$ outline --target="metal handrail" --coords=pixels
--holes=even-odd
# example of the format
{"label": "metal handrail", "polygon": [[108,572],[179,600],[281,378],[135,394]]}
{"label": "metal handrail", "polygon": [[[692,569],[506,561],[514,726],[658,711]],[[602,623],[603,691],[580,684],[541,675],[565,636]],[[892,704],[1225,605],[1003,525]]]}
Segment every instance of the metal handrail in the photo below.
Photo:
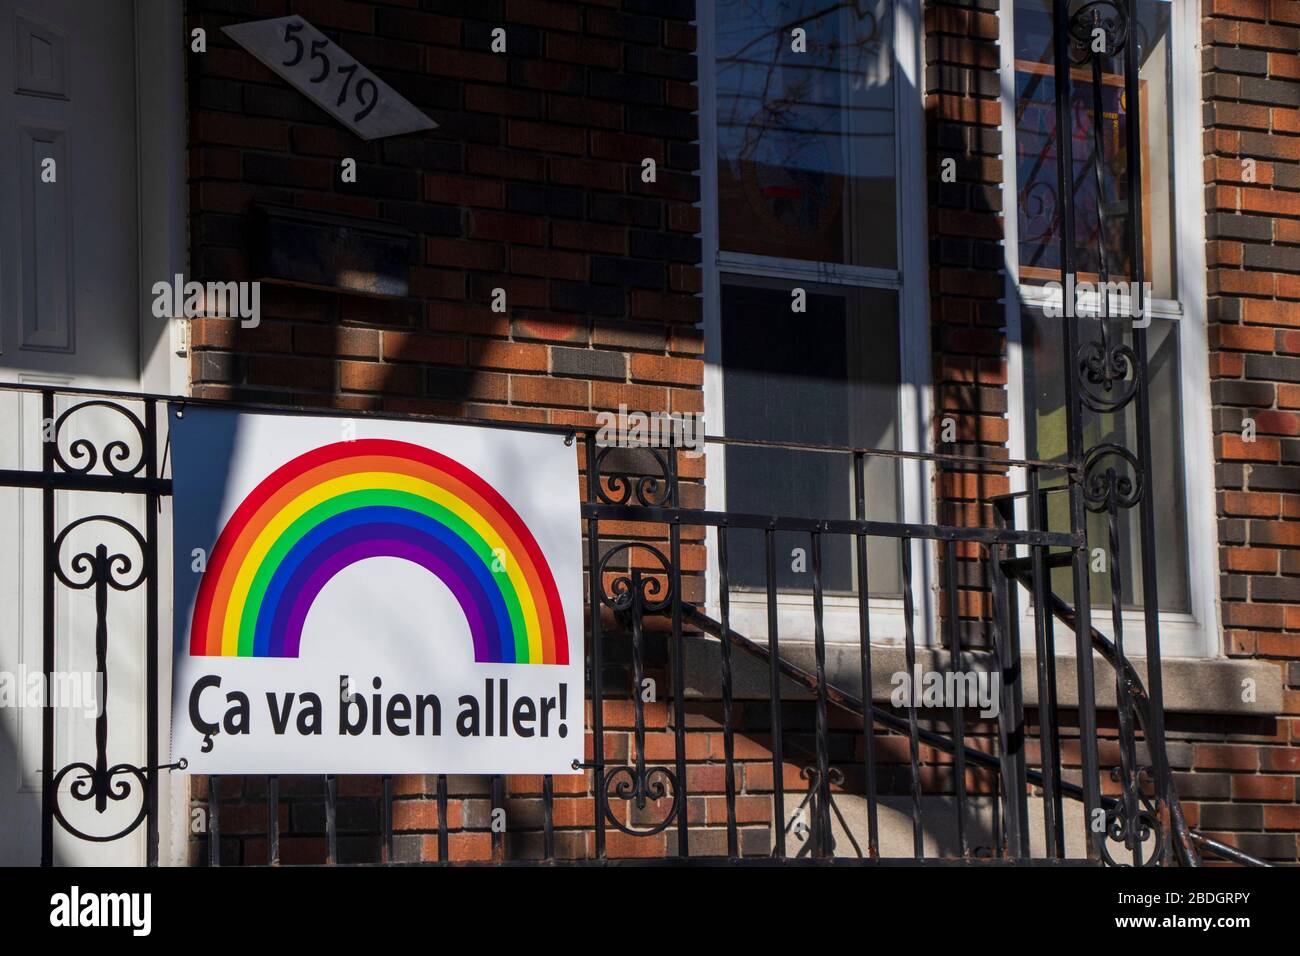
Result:
{"label": "metal handrail", "polygon": [[[1200,866],[1197,847],[1229,861],[1251,866],[1269,867],[1268,863],[1206,836],[1187,824],[1170,781],[1170,812],[1178,842],[1180,863],[1189,866]],[[960,749],[968,762],[990,769],[999,769],[1000,761],[996,756],[958,742],[948,735],[920,727],[918,735],[924,742],[952,754]],[[1143,729],[1148,725],[1149,715],[1146,711],[1150,703],[1138,674],[1126,659],[1125,676],[1133,690],[1134,708]],[[724,638],[723,624],[692,605],[682,605],[683,621],[694,624],[711,637]],[[857,716],[863,716],[865,707],[863,699],[828,683],[824,687],[828,701]],[[731,645],[769,664],[771,656],[769,648],[728,627],[724,636]],[[777,657],[777,667],[784,676],[810,690],[818,688],[818,677],[783,657]],[[908,732],[908,721],[872,703],[870,708],[873,721],[900,733]],[[1113,667],[1116,657],[1115,645],[1095,628],[1091,628],[1092,644]],[[1074,620],[1074,609],[1053,593],[1052,613],[1069,627]],[[1061,780],[1056,785],[1062,794],[1081,800],[1084,795],[1083,787]],[[1045,778],[1042,771],[1026,768],[1025,777],[1029,782],[1042,786]],[[1118,798],[1102,796],[1102,806],[1108,810],[1119,805]]]}

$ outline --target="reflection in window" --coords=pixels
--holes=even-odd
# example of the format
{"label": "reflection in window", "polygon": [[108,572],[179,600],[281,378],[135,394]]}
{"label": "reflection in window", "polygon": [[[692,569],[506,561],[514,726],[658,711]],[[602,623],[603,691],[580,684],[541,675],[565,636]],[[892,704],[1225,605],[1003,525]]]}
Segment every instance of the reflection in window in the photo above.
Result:
{"label": "reflection in window", "polygon": [[[1015,0],[1016,161],[1020,270],[1023,281],[1037,282],[1060,279],[1057,141],[1051,0]],[[1102,189],[1098,190],[1094,164],[1096,155],[1090,64],[1071,70],[1071,153],[1074,163],[1075,262],[1081,280],[1095,280],[1103,254],[1112,279],[1131,275],[1132,264],[1126,260],[1132,231],[1128,216],[1126,109],[1122,57],[1103,60]],[[1155,298],[1175,298],[1173,183],[1171,4],[1168,0],[1141,0],[1137,3],[1141,128],[1141,197],[1144,226],[1145,277]],[[1107,235],[1100,235],[1101,209],[1106,213]]]}
{"label": "reflection in window", "polygon": [[[891,0],[717,0],[715,25],[720,248],[729,252],[890,268],[896,267],[894,107]],[[805,30],[806,51],[796,52],[794,29]]]}
{"label": "reflection in window", "polygon": [[[867,289],[808,289],[807,313],[792,317],[788,288],[729,282],[722,289],[722,357],[725,370],[724,418],[728,437],[782,442],[897,449],[900,374],[896,292]],[[727,506],[730,511],[815,518],[852,519],[854,495],[851,455],[736,446],[728,449],[726,473]],[[868,457],[866,465],[867,517],[872,520],[899,521],[899,471],[895,459]],[[763,532],[732,531],[729,549],[732,584],[763,588],[766,580]],[[824,537],[823,584],[829,592],[855,589],[852,540],[840,534]],[[869,593],[880,595],[900,593],[897,542],[890,539],[869,539]],[[792,549],[809,547],[809,535],[780,532],[776,535],[778,587],[795,590],[811,588],[810,564],[803,572],[792,570]]]}
{"label": "reflection in window", "polygon": [[[1015,0],[1016,142],[1020,278],[1023,284],[1060,280],[1060,228],[1057,201],[1057,137],[1050,0]],[[1102,184],[1098,190],[1090,65],[1072,70],[1071,152],[1074,174],[1076,272],[1080,281],[1094,281],[1103,262],[1113,281],[1131,276],[1131,228],[1128,213],[1126,110],[1122,60],[1113,57],[1102,62]],[[1184,460],[1179,321],[1155,318],[1147,330],[1152,453],[1146,491],[1155,508],[1158,592],[1162,611],[1191,612]],[[1171,3],[1167,0],[1137,0],[1140,108],[1142,121],[1141,192],[1145,278],[1157,299],[1177,299],[1174,255]],[[1041,310],[1026,304],[1021,319],[1025,375],[1026,451],[1029,457],[1066,461],[1067,446],[1062,318],[1045,318]],[[1138,507],[1120,512],[1121,604],[1128,609],[1143,606]],[[1117,413],[1085,415],[1084,448],[1108,442],[1136,449],[1136,401]],[[1070,527],[1066,496],[1056,493],[1048,495],[1047,527],[1061,531]],[[1090,585],[1094,603],[1102,607],[1111,601],[1110,574],[1093,570]],[[1089,515],[1088,541],[1104,545],[1108,535],[1105,515]],[[1079,341],[1090,342],[1100,336],[1097,318],[1077,318]],[[1069,568],[1053,572],[1053,589],[1073,602]],[[1131,321],[1110,319],[1110,335],[1132,344]],[[1100,233],[1103,212],[1107,231]]]}
{"label": "reflection in window", "polygon": [[[1157,584],[1162,611],[1190,612],[1190,602],[1180,390],[1178,322],[1156,319],[1147,330],[1152,452],[1147,490],[1154,505]],[[1027,452],[1030,457],[1059,461],[1067,460],[1067,436],[1060,318],[1045,319],[1039,310],[1026,308],[1023,315],[1026,405],[1030,416]],[[1123,606],[1137,609],[1143,605],[1138,507],[1121,511],[1120,553],[1126,564],[1120,568]],[[1107,442],[1136,449],[1136,401],[1117,413],[1086,416],[1085,448]],[[1065,494],[1048,495],[1048,527],[1052,530],[1067,530],[1070,524]],[[1094,571],[1090,579],[1093,602],[1099,606],[1110,604],[1110,575]],[[1104,544],[1108,534],[1105,514],[1089,514],[1088,540]],[[1068,567],[1053,573],[1053,589],[1072,602],[1072,585]],[[1087,319],[1085,335],[1096,335],[1095,321]]]}

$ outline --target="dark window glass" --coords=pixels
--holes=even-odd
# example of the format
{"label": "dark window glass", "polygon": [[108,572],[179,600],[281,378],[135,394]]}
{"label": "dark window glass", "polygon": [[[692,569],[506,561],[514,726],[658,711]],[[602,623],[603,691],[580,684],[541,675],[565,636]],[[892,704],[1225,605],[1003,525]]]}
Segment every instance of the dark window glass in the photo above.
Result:
{"label": "dark window glass", "polygon": [[[893,449],[897,447],[900,374],[896,292],[864,289],[808,288],[806,314],[792,314],[789,286],[769,287],[735,281],[723,285],[721,300],[725,427],[728,437],[815,444]],[[854,505],[851,454],[740,447],[729,447],[726,457],[726,503],[729,511],[831,519],[852,518]],[[868,458],[866,467],[867,517],[878,521],[900,519],[899,469],[894,458]],[[729,550],[732,585],[764,588],[766,581],[762,532],[732,532]],[[808,534],[780,533],[776,536],[778,584],[783,589],[812,589]],[[844,536],[826,536],[823,553],[823,585],[829,592],[855,589],[852,542]],[[896,541],[871,540],[868,555],[870,593],[883,595],[900,593]],[[806,570],[795,569],[794,548],[805,549]]]}
{"label": "dark window glass", "polygon": [[[1178,326],[1176,321],[1155,319],[1147,330],[1152,450],[1151,479],[1146,490],[1155,505],[1157,586],[1162,611],[1190,612],[1190,603],[1180,389]],[[1067,456],[1066,417],[1060,318],[1045,318],[1037,309],[1023,309],[1026,405],[1029,417],[1028,456],[1064,462]],[[1123,605],[1129,608],[1143,607],[1140,557],[1139,508],[1121,510],[1120,551],[1125,563],[1120,567]],[[1087,416],[1086,446],[1110,441],[1131,450],[1136,448],[1135,402],[1119,413]],[[1068,530],[1070,524],[1065,494],[1049,496],[1048,525],[1052,530]],[[1091,574],[1092,601],[1098,606],[1109,605],[1111,592],[1109,573]],[[1108,540],[1107,517],[1103,514],[1089,516],[1089,541],[1100,547]],[[1053,574],[1053,587],[1069,601],[1073,591],[1068,567]],[[1089,341],[1097,335],[1095,320],[1083,320],[1082,338]]]}

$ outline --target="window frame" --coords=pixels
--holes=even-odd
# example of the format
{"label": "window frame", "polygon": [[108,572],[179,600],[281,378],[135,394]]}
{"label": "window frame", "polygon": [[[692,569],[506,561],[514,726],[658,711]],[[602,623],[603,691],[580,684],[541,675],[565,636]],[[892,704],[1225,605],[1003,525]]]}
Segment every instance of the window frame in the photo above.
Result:
{"label": "window frame", "polygon": [[[696,21],[698,34],[702,265],[702,320],[704,332],[704,407],[710,435],[726,437],[721,340],[721,290],[725,277],[788,280],[822,286],[852,286],[894,290],[898,295],[900,370],[898,449],[915,452],[933,452],[933,438],[928,427],[932,412],[927,222],[928,202],[907,202],[909,196],[926,195],[922,42],[923,34],[920,0],[892,0],[896,238],[897,266],[891,269],[723,252],[719,237],[716,79],[713,6]],[[936,609],[932,586],[934,551],[931,542],[912,540],[914,628],[919,644],[935,633]],[[935,504],[931,493],[932,469],[928,462],[904,458],[898,483],[904,522],[934,524]],[[825,595],[824,626],[827,644],[854,644],[860,639],[857,596]],[[812,595],[782,593],[778,601],[778,627],[782,640],[813,641]],[[732,588],[729,594],[731,624],[741,633],[767,633],[766,595]],[[902,598],[871,598],[872,642],[902,643],[906,632]],[[726,511],[726,449],[712,442],[705,451],[707,510]],[[710,528],[706,541],[706,612],[718,617],[721,594],[716,533]]]}
{"label": "window frame", "polygon": [[[1173,238],[1178,300],[1153,299],[1148,306],[1154,318],[1175,320],[1178,325],[1180,388],[1190,612],[1161,611],[1159,615],[1162,657],[1215,658],[1224,656],[1219,626],[1217,525],[1209,382],[1209,348],[1206,317],[1206,262],[1200,106],[1199,0],[1169,0],[1172,5],[1170,46],[1173,74],[1173,206],[1177,213]],[[1039,306],[1047,298],[1039,287],[1020,287],[1016,172],[1014,0],[1000,0],[999,27],[1003,152],[1003,191],[1008,359],[1008,413],[1011,457],[1025,458],[1027,426],[1021,308]],[[1021,623],[1022,645],[1033,649],[1033,613],[1030,601],[1023,601]],[[1140,635],[1146,626],[1143,610],[1124,610],[1123,619],[1127,635]],[[1110,630],[1109,609],[1093,604],[1103,633]],[[1125,650],[1130,656],[1145,657],[1145,645],[1130,639]],[[1012,491],[1026,490],[1026,476],[1014,473]],[[1018,505],[1017,521],[1023,528],[1026,517],[1023,502]]]}

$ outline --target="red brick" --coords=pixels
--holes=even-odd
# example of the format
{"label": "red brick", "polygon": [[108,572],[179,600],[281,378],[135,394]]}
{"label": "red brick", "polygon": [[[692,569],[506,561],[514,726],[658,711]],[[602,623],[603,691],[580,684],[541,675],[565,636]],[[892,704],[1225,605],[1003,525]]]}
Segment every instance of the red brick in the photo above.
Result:
{"label": "red brick", "polygon": [[1232,350],[1267,352],[1273,351],[1276,339],[1271,329],[1229,325],[1213,325],[1210,330],[1211,346]]}
{"label": "red brick", "polygon": [[539,116],[542,101],[539,95],[532,91],[499,86],[474,85],[466,85],[464,93],[466,110],[473,112],[482,112],[498,116]]}
{"label": "red brick", "polygon": [[476,340],[468,342],[467,357],[469,367],[515,371],[545,372],[547,368],[548,349],[542,345],[506,342],[498,340]]}
{"label": "red brick", "polygon": [[[1275,77],[1291,79],[1300,79],[1300,58],[1292,53],[1274,53],[1269,54],[1268,63],[1269,73]],[[1295,10],[1300,11],[1300,7],[1291,1],[1290,6]]]}
{"label": "red brick", "polygon": [[1265,801],[1289,801],[1296,798],[1295,777],[1255,775],[1233,776],[1231,792],[1233,799],[1252,802]]}
{"label": "red brick", "polygon": [[1193,765],[1199,769],[1245,770],[1256,771],[1260,766],[1259,753],[1257,748],[1249,746],[1223,745],[1213,745],[1201,744],[1194,748]]}
{"label": "red brick", "polygon": [[499,272],[505,267],[505,247],[500,244],[425,236],[425,261],[430,265],[446,268],[458,267],[473,270]]}
{"label": "red brick", "polygon": [[422,372],[417,368],[370,362],[343,361],[339,363],[339,379],[341,388],[348,391],[414,393],[420,390],[422,379]]}
{"label": "red brick", "polygon": [[663,382],[676,384],[703,385],[703,364],[696,360],[672,358],[641,354],[631,356],[631,377],[636,380],[647,382]]}
{"label": "red brick", "polygon": [[[1263,657],[1296,658],[1300,656],[1300,635],[1288,634],[1259,634],[1257,641],[1257,650],[1259,655]],[[1292,606],[1284,609],[1287,621],[1287,625],[1293,629],[1300,629],[1300,616]]]}
{"label": "red brick", "polygon": [[460,270],[430,268],[426,267],[411,267],[410,272],[410,291],[412,295],[424,298],[454,299],[459,300],[464,298],[466,293],[464,272]]}
{"label": "red brick", "polygon": [[1251,524],[1251,541],[1255,544],[1274,544],[1284,547],[1300,547],[1300,522],[1274,522],[1258,521]]}
{"label": "red brick", "polygon": [[1300,805],[1268,805],[1263,808],[1264,829],[1269,830],[1300,831]]}
{"label": "red brick", "polygon": [[466,152],[466,168],[470,175],[534,181],[539,181],[545,178],[545,157],[521,151],[509,150],[479,145],[470,145]]}
{"label": "red brick", "polygon": [[551,222],[551,241],[553,246],[584,251],[626,254],[628,250],[627,230],[622,227],[561,220]]}
{"label": "red brick", "polygon": [[588,276],[587,258],[583,254],[515,247],[511,249],[509,259],[511,271],[523,274],[578,281],[585,280]]}
{"label": "red brick", "polygon": [[[1300,133],[1300,109],[1276,107],[1271,110],[1271,120],[1274,133]],[[1295,149],[1286,150],[1288,158],[1294,159]]]}
{"label": "red brick", "polygon": [[544,240],[545,222],[539,218],[512,214],[481,211],[476,211],[471,214],[471,223],[470,232],[473,237],[487,239],[541,245]]}
{"label": "red brick", "polygon": [[1249,299],[1242,302],[1242,311],[1243,321],[1247,323],[1267,325],[1300,327],[1300,306],[1290,303]]}
{"label": "red brick", "polygon": [[1243,19],[1267,20],[1269,16],[1269,5],[1268,0],[1209,0],[1204,13]]}
{"label": "red brick", "polygon": [[515,316],[513,326],[515,337],[519,339],[529,339],[553,342],[576,343],[586,344],[590,323],[587,318],[580,316],[569,316],[546,313],[522,313]]}
{"label": "red brick", "polygon": [[1225,460],[1244,461],[1277,462],[1280,456],[1280,444],[1277,439],[1257,437],[1254,441],[1244,441],[1238,434],[1222,434],[1215,437],[1217,457]]}
{"label": "red brick", "polygon": [[620,70],[622,65],[622,52],[619,44],[589,36],[577,36],[548,32],[545,36],[545,50],[547,59],[599,67],[612,70]]}
{"label": "red brick", "polygon": [[548,167],[551,181],[560,184],[610,191],[622,191],[625,183],[624,167],[616,164],[571,158],[553,157],[549,160]]}
{"label": "red brick", "polygon": [[[1287,748],[1268,747],[1270,748],[1261,748],[1261,768],[1266,771],[1272,771],[1288,773],[1300,773],[1300,748],[1295,747]],[[1300,806],[1295,809],[1300,812]]]}
{"label": "red brick", "polygon": [[486,82],[504,83],[507,78],[507,56],[483,52],[484,53],[430,46],[425,50],[424,67],[425,71],[432,74]]}
{"label": "red brick", "polygon": [[461,177],[427,173],[424,178],[424,198],[429,201],[450,203],[455,205],[500,208],[504,206],[504,183],[485,179],[481,177]]}
{"label": "red brick", "polygon": [[508,146],[551,153],[562,153],[575,156],[582,156],[586,149],[586,131],[580,128],[520,120],[510,120],[508,127]]}
{"label": "red brick", "polygon": [[293,333],[293,343],[295,350],[301,353],[360,358],[379,358],[380,334],[377,330],[345,327],[307,326],[295,326]]}
{"label": "red brick", "polygon": [[647,412],[660,411],[668,411],[668,392],[665,388],[640,385],[597,381],[592,383],[592,408],[614,410],[625,404],[631,410]]}
{"label": "red brick", "polygon": [[658,164],[665,162],[665,153],[663,141],[651,137],[609,132],[596,131],[591,134],[591,154],[594,158],[616,160],[621,162],[639,164],[645,158],[654,158]]}
{"label": "red brick", "polygon": [[1265,410],[1254,413],[1257,431],[1262,434],[1293,436],[1300,435],[1300,416],[1295,413],[1271,410]]}
{"label": "red brick", "polygon": [[1256,23],[1241,23],[1240,28],[1240,41],[1242,45],[1264,47],[1276,50],[1292,51],[1300,49],[1300,29],[1276,25],[1268,25]]}
{"label": "red brick", "polygon": [[334,381],[333,362],[323,359],[252,356],[248,363],[248,380],[250,384],[259,385],[316,389],[333,387]]}
{"label": "red brick", "polygon": [[526,404],[572,407],[589,407],[591,383],[586,381],[535,376],[510,376],[510,391],[511,401]]}
{"label": "red brick", "polygon": [[1277,517],[1279,513],[1279,498],[1277,494],[1261,492],[1243,492],[1225,491],[1223,495],[1224,514],[1251,517]]}
{"label": "red brick", "polygon": [[466,352],[465,341],[459,338],[399,332],[384,332],[383,337],[383,357],[389,361],[407,361],[425,364],[437,364],[458,365],[464,363]]}
{"label": "red brick", "polygon": [[510,23],[524,23],[549,29],[563,30],[573,32],[581,29],[581,14],[573,4],[536,0],[507,0],[505,20]]}
{"label": "red brick", "polygon": [[457,332],[504,337],[509,335],[510,323],[507,315],[493,312],[485,306],[468,306],[446,302],[428,303],[426,323],[431,330],[447,332]]}
{"label": "red brick", "polygon": [[247,117],[237,114],[200,112],[194,118],[191,128],[192,142],[246,147],[255,149],[284,151],[288,149],[288,125],[282,121]]}
{"label": "red brick", "polygon": [[1224,602],[1222,612],[1224,625],[1229,627],[1264,628],[1282,628],[1283,614],[1281,607],[1274,605],[1261,605],[1232,602]]}

